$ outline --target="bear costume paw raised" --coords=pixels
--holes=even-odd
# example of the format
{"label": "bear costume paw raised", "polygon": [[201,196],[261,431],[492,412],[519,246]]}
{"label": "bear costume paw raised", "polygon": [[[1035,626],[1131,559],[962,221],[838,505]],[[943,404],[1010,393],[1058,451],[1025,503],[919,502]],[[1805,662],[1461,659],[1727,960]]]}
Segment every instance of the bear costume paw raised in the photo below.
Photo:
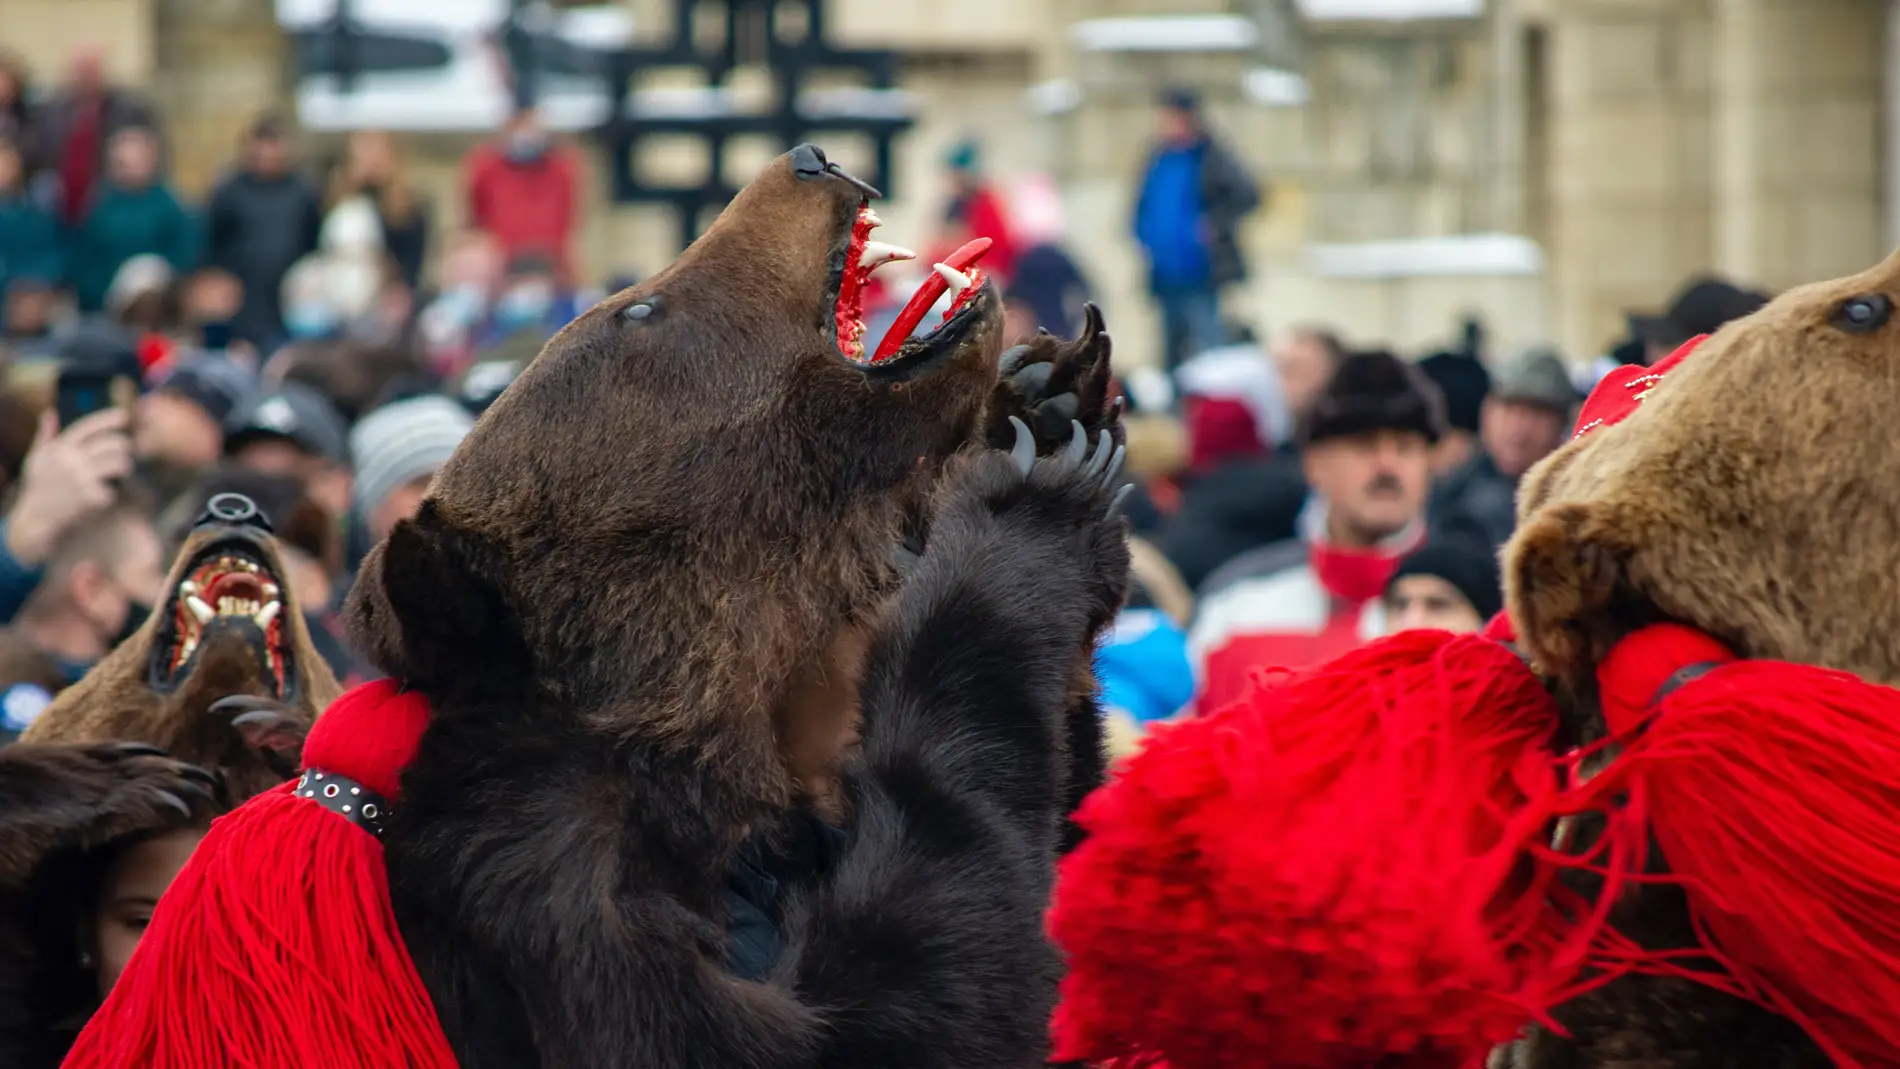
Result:
{"label": "bear costume paw raised", "polygon": [[[429,1067],[614,1066],[804,1069],[1043,1066],[1060,963],[1041,926],[1072,801],[1097,784],[1103,755],[1088,658],[1127,585],[1126,524],[1118,514],[1119,430],[1099,320],[1077,341],[1038,340],[1001,377],[1001,306],[976,242],[951,255],[874,347],[863,336],[862,285],[882,261],[869,188],[803,145],[776,162],[667,270],[595,307],[559,333],[483,416],[422,503],[366,560],[346,612],[358,647],[393,679],[348,692],[319,718],[304,748],[304,777],[220,820],[165,898],[132,966],[82,1037],[69,1065],[207,1069],[212,1065]],[[944,322],[922,331],[924,312],[953,289]]]}

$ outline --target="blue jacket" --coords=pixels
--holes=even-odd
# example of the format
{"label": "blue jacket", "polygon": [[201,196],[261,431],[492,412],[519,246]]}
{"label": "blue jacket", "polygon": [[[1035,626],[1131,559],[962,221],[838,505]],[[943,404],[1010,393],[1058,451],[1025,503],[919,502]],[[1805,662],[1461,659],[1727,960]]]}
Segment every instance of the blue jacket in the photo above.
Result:
{"label": "blue jacket", "polygon": [[0,518],[0,627],[11,623],[42,580],[43,568],[25,566],[13,557],[5,542],[8,520]]}
{"label": "blue jacket", "polygon": [[1217,140],[1204,136],[1197,144],[1183,147],[1163,146],[1148,160],[1134,214],[1134,233],[1149,255],[1151,288],[1158,293],[1214,290],[1246,277],[1246,262],[1240,246],[1239,231],[1242,220],[1262,204],[1262,190],[1240,161]]}
{"label": "blue jacket", "polygon": [[1169,616],[1157,609],[1132,607],[1122,611],[1097,652],[1095,662],[1103,709],[1110,712],[1121,711],[1139,725],[1169,718],[1186,706],[1194,696],[1195,684],[1185,633]]}
{"label": "blue jacket", "polygon": [[54,286],[64,278],[65,258],[58,224],[52,214],[28,196],[0,199],[0,294],[15,280],[32,278]]}

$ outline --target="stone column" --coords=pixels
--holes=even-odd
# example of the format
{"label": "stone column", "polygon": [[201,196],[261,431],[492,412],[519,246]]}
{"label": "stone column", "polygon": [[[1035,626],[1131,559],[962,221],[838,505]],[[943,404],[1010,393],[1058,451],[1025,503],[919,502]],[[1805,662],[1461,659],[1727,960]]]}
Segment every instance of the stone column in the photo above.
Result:
{"label": "stone column", "polygon": [[1762,0],[1717,0],[1713,6],[1714,85],[1712,103],[1712,199],[1715,266],[1736,279],[1751,280],[1763,277],[1767,251],[1764,247],[1763,219],[1765,184],[1763,145],[1767,116],[1764,109],[1769,64],[1777,61],[1764,46]]}

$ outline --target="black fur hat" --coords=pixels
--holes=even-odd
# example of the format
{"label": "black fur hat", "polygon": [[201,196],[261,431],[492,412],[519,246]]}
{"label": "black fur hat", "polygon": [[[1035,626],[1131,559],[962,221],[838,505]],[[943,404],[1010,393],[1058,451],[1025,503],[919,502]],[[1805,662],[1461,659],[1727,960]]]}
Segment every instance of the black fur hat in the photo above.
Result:
{"label": "black fur hat", "polygon": [[1354,352],[1342,360],[1325,389],[1319,395],[1301,429],[1301,442],[1308,445],[1328,439],[1384,430],[1416,431],[1435,444],[1444,430],[1444,404],[1441,392],[1413,365],[1385,350]]}

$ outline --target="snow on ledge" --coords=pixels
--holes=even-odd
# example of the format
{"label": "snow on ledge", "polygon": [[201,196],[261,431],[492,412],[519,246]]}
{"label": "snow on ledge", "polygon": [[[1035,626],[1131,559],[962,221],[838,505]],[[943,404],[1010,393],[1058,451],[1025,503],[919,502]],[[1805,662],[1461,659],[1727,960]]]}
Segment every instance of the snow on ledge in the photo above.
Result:
{"label": "snow on ledge", "polygon": [[1304,17],[1316,21],[1399,21],[1478,18],[1484,14],[1484,0],[1298,0],[1298,5]]}
{"label": "snow on ledge", "polygon": [[1258,29],[1252,21],[1242,16],[1199,15],[1187,16],[1124,17],[1091,19],[1076,23],[1070,28],[1071,40],[1080,50],[1092,52],[1233,52],[1250,50],[1258,44]]}
{"label": "snow on ledge", "polygon": [[1535,242],[1521,236],[1495,233],[1379,242],[1310,245],[1307,250],[1308,265],[1317,276],[1342,279],[1378,279],[1391,280],[1424,277],[1521,277],[1540,275],[1544,269],[1543,251]]}

